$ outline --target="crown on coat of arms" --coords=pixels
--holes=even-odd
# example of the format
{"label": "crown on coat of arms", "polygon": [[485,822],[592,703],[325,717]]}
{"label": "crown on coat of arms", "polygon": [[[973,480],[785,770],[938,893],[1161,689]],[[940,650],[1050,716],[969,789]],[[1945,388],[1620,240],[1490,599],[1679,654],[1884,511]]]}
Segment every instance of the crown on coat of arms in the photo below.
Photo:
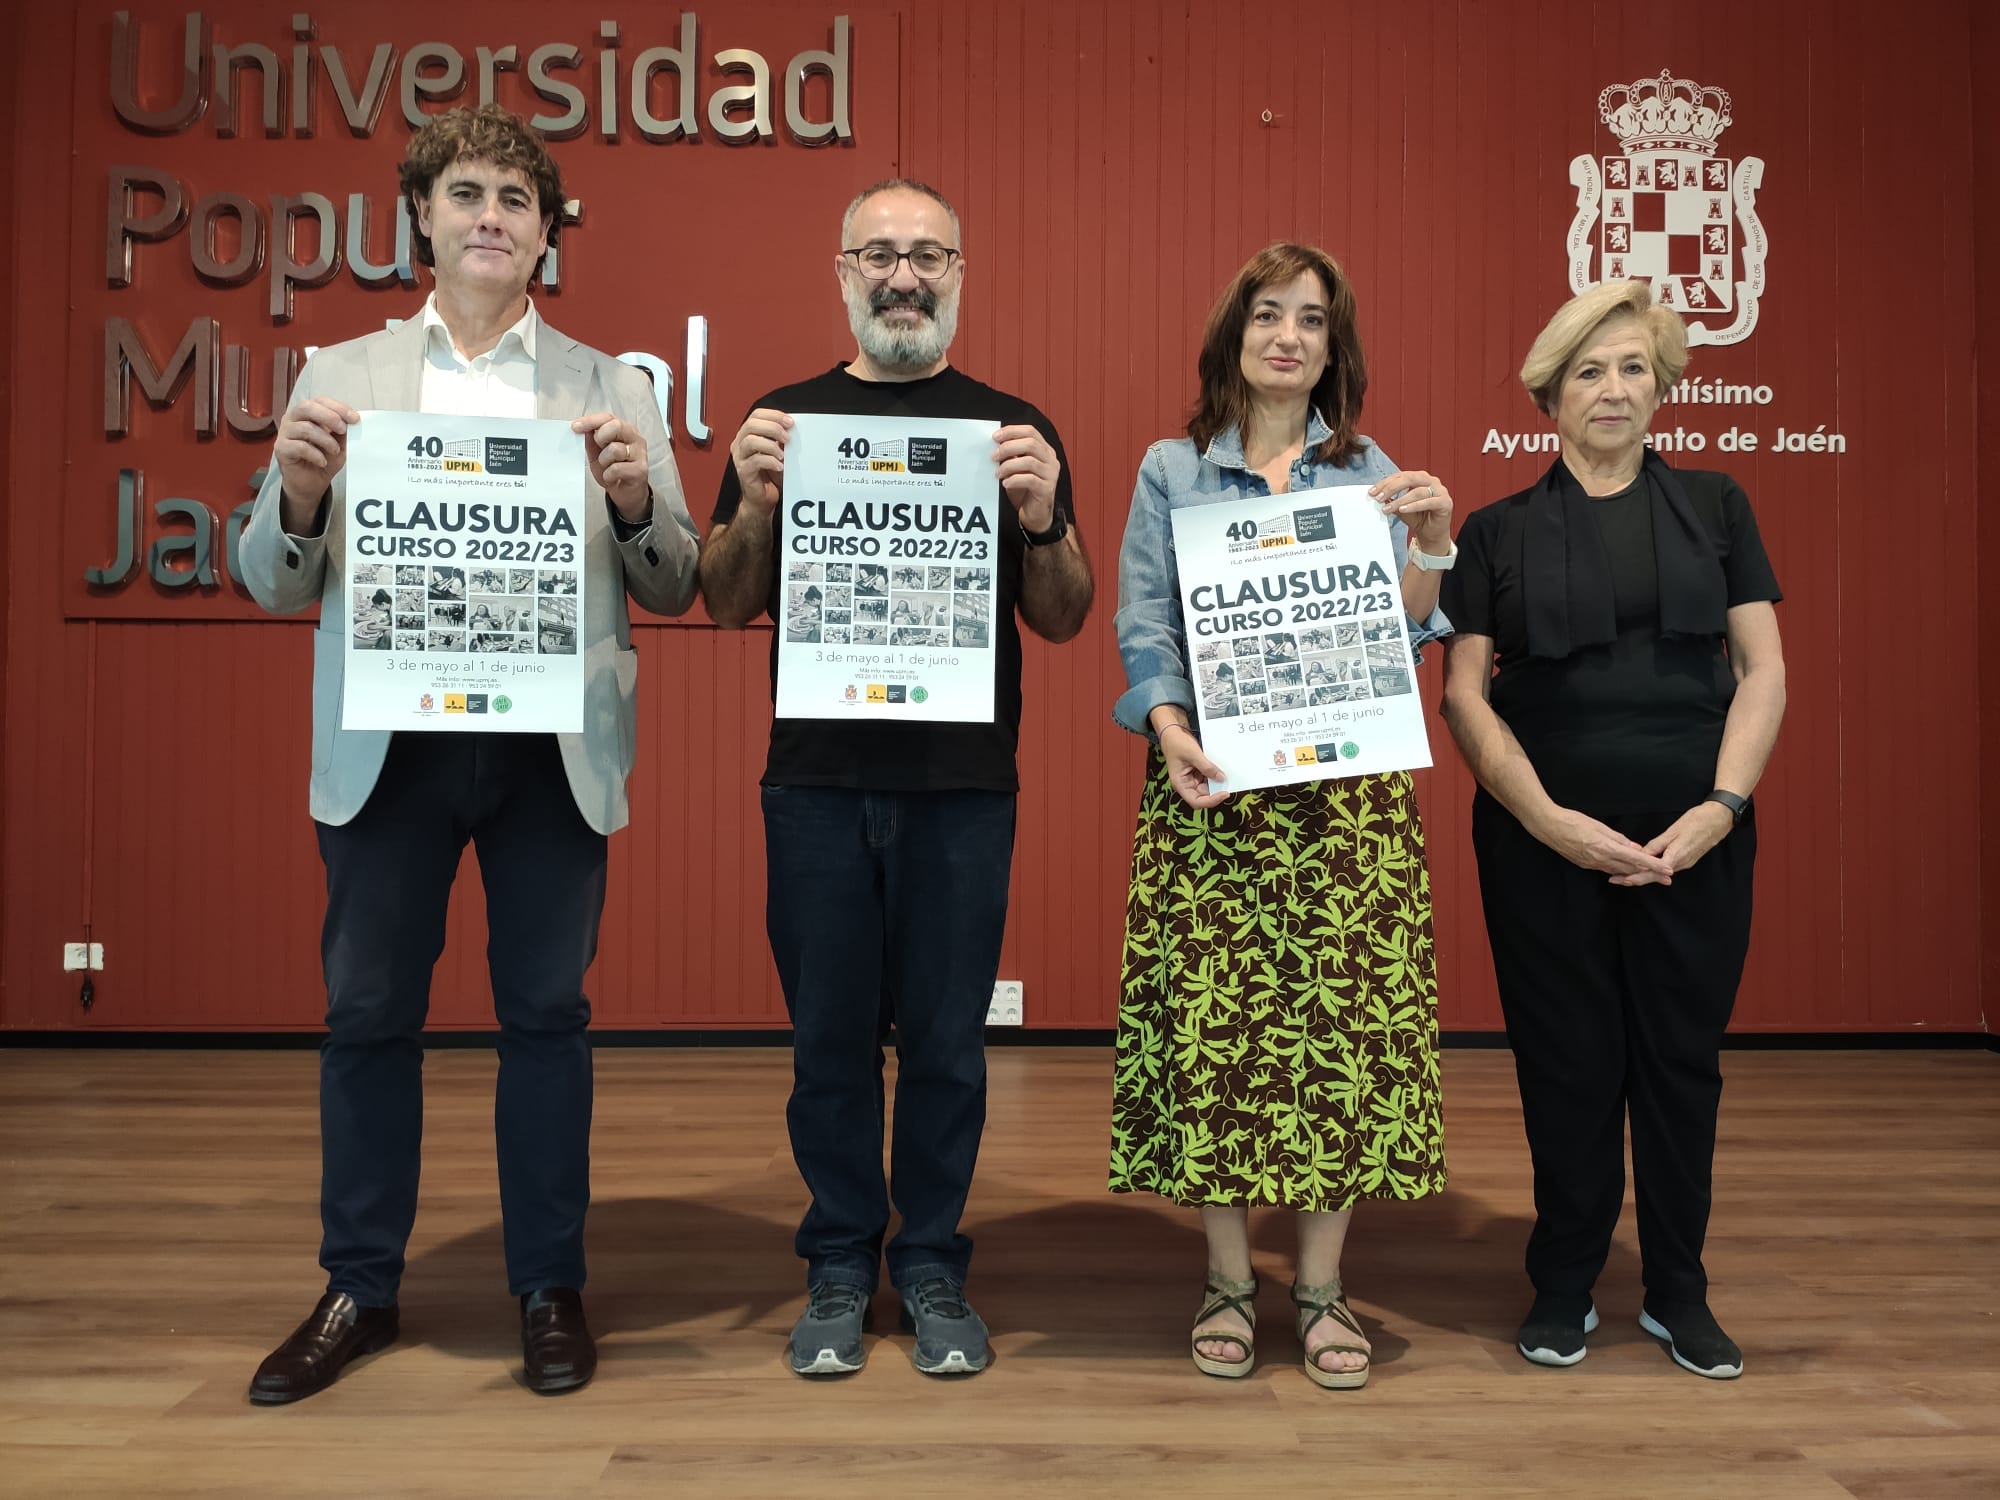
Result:
{"label": "crown on coat of arms", "polygon": [[1732,123],[1730,94],[1721,88],[1701,85],[1692,79],[1675,78],[1665,69],[1656,77],[1606,87],[1599,96],[1600,117],[1628,155],[1644,151],[1689,150],[1713,156],[1720,135]]}

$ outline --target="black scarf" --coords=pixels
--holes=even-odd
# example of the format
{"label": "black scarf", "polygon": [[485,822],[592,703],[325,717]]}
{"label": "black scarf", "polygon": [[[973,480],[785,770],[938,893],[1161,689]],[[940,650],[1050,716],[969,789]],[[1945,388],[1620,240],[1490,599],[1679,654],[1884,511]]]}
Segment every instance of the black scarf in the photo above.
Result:
{"label": "black scarf", "polygon": [[[1608,558],[1586,494],[1560,457],[1530,494],[1521,556],[1529,655],[1560,660],[1581,648],[1609,644],[1617,638],[1617,625]],[[1727,584],[1718,551],[1671,467],[1651,449],[1645,450],[1640,470],[1649,496],[1663,635],[1713,637],[1726,632]]]}

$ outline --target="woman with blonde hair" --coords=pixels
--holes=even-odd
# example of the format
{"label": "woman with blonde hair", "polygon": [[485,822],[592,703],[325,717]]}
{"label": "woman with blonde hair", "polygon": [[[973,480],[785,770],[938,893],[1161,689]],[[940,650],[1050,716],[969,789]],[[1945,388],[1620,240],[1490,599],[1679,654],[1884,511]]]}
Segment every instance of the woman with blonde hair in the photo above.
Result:
{"label": "woman with blonde hair", "polygon": [[1743,1356],[1709,1311],[1703,1255],[1720,1089],[1719,1051],[1748,950],[1756,827],[1750,800],[1777,737],[1786,691],[1774,603],[1781,597],[1746,495],[1727,474],[1672,468],[1645,444],[1649,420],[1688,362],[1684,328],[1641,281],[1595,286],[1561,308],[1535,342],[1520,374],[1534,402],[1557,425],[1561,456],[1535,485],[1469,515],[1443,598],[1457,631],[1448,650],[1443,714],[1477,783],[1472,829],[1484,911],[1533,1162],[1536,1220],[1525,1255],[1535,1298],[1516,1340],[1522,1355],[1545,1366],[1577,1363],[1599,1318],[1592,1294],[1622,1208],[1626,1114],[1630,1114],[1644,1297],[1640,1321],[1685,1369],[1717,1379],[1740,1374]]}
{"label": "woman with blonde hair", "polygon": [[[1359,1199],[1415,1199],[1444,1187],[1430,897],[1418,813],[1408,773],[1327,779],[1237,794],[1208,790],[1221,776],[1196,734],[1194,686],[1170,521],[1174,509],[1339,485],[1368,485],[1386,513],[1402,607],[1417,645],[1450,631],[1436,604],[1441,570],[1451,566],[1451,496],[1431,473],[1399,470],[1358,429],[1366,378],[1351,284],[1323,250],[1278,243],[1254,256],[1223,291],[1209,318],[1198,361],[1199,397],[1184,438],[1155,443],[1142,461],[1121,555],[1117,636],[1130,687],[1113,710],[1118,724],[1153,741],[1135,839],[1118,1025],[1110,1186],[1200,1208],[1209,1272],[1192,1336],[1193,1363],[1210,1376],[1243,1377],[1254,1366],[1254,1280],[1247,1209],[1264,1204],[1296,1211],[1299,1255],[1292,1296],[1307,1376],[1325,1388],[1356,1388],[1368,1380],[1370,1345],[1346,1299],[1339,1266],[1352,1210]],[[1223,662],[1201,671],[1234,713],[1236,669]],[[1299,656],[1267,637],[1259,657],[1295,675]]]}

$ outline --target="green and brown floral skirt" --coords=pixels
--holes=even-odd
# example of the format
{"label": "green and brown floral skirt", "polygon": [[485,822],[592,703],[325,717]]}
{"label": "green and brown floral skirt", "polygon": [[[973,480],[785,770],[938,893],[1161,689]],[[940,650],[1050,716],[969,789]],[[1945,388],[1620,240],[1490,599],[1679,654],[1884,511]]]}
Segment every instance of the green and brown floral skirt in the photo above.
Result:
{"label": "green and brown floral skirt", "polygon": [[1430,890],[1417,805],[1408,773],[1326,780],[1232,796],[1214,809],[1192,810],[1171,790],[1155,751],[1141,800],[1128,908],[1116,1053],[1110,1186],[1114,1191],[1151,1191],[1181,1204],[1270,1205],[1325,1212],[1368,1198],[1415,1199],[1445,1185]]}

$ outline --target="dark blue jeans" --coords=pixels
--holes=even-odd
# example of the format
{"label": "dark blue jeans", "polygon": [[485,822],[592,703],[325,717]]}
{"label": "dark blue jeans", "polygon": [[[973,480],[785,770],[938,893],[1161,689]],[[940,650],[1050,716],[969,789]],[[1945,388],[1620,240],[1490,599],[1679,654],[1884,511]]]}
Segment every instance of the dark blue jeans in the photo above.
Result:
{"label": "dark blue jeans", "polygon": [[593,1078],[583,974],[594,956],[605,890],[608,841],[586,824],[575,805],[553,735],[397,734],[367,805],[345,826],[316,825],[329,888],[323,943],[329,1034],[321,1049],[322,1249],[329,1288],[370,1307],[394,1303],[417,1205],[422,1127],[422,1039],[433,967],[444,945],[449,894],[465,845],[476,846],[487,906],[489,971],[500,1034],[495,1126],[506,1267],[511,1292],[582,1286]]}
{"label": "dark blue jeans", "polygon": [[[902,1288],[937,1276],[963,1283],[973,1244],[959,1229],[983,1133],[986,1093],[984,1030],[1004,930],[1015,825],[1015,794],[983,791],[892,793],[794,786],[763,788],[768,867],[767,928],[794,1030],[794,1083],[786,1114],[794,1157],[812,1199],[796,1239],[810,1282],[832,1281],[875,1290],[892,1200],[902,1224],[886,1251],[891,1283]],[[890,1175],[883,1175],[883,1042],[894,1024],[898,1062]]]}

